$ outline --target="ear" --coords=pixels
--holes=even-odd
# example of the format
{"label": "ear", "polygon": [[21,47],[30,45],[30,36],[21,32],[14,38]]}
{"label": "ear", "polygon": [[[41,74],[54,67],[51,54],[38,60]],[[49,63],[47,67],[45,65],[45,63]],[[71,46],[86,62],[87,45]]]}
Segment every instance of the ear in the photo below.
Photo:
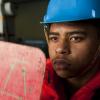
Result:
{"label": "ear", "polygon": [[99,55],[100,57],[100,42],[98,48],[97,53],[97,57]]}
{"label": "ear", "polygon": [[98,47],[99,53],[100,51],[100,42]]}
{"label": "ear", "polygon": [[47,43],[48,45],[49,39],[48,38],[48,34],[45,28],[44,27],[44,32]]}

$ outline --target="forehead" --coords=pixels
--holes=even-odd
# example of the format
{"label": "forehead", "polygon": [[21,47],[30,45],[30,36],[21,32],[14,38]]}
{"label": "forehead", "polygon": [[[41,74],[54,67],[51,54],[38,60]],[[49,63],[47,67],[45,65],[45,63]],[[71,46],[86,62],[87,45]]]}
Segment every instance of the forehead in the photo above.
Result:
{"label": "forehead", "polygon": [[79,30],[93,31],[96,31],[97,29],[94,25],[88,22],[68,22],[64,23],[54,23],[50,25],[50,31],[62,31],[60,30],[65,31]]}
{"label": "forehead", "polygon": [[79,28],[77,27],[81,28],[93,26],[91,27],[95,26],[88,22],[66,22],[64,23],[52,23],[50,26],[50,28],[55,27],[59,26],[57,27],[61,26],[59,27],[63,26],[61,27],[67,27],[67,26],[71,27],[75,27]]}

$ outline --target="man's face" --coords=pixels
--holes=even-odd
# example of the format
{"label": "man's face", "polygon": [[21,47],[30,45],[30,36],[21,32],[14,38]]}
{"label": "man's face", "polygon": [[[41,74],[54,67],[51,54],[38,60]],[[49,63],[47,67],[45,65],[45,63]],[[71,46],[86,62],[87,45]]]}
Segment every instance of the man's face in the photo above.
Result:
{"label": "man's face", "polygon": [[58,75],[63,78],[69,78],[78,76],[80,73],[85,72],[85,71],[90,68],[87,67],[93,59],[99,45],[99,41],[96,28],[91,25],[85,24],[67,23],[54,23],[56,24],[51,24],[50,28],[50,32],[48,34],[49,41],[48,42],[49,53],[51,60],[53,64],[54,69],[57,74]]}

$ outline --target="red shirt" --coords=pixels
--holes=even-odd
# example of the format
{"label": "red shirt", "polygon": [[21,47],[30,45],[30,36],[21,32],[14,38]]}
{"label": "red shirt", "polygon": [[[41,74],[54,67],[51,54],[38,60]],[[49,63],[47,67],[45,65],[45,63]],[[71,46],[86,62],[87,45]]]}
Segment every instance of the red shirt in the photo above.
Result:
{"label": "red shirt", "polygon": [[[41,100],[69,100],[69,99],[66,98],[70,95],[68,94],[67,96],[67,92],[65,95],[65,85],[64,80],[57,76],[55,72],[53,70],[52,65],[50,61],[51,60],[47,60],[47,64],[46,71],[44,79],[43,87],[42,89]],[[74,94],[70,97],[70,100],[87,100],[92,100],[93,95],[94,97],[95,91],[96,89],[100,88],[100,71],[90,80],[89,81],[86,85],[82,87]]]}

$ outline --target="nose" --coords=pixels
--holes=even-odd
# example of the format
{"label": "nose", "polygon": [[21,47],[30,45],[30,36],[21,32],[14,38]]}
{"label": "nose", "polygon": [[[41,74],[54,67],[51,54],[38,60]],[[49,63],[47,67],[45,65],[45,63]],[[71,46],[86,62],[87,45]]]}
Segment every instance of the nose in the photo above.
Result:
{"label": "nose", "polygon": [[65,45],[61,45],[56,48],[56,53],[59,54],[68,54],[66,55],[70,54],[70,46],[66,44]]}

